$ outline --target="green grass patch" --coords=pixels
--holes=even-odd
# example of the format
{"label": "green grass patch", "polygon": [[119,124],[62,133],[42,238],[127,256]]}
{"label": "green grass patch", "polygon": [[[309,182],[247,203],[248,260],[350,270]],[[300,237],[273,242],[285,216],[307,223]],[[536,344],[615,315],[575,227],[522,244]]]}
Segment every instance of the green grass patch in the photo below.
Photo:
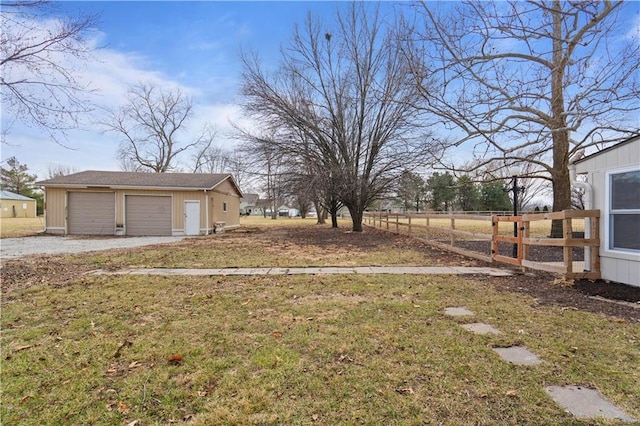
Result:
{"label": "green grass patch", "polygon": [[[198,277],[92,276],[63,288],[35,287],[13,293],[2,305],[2,424],[126,424],[138,419],[141,424],[165,424],[187,420],[196,425],[236,424],[608,424],[603,421],[578,421],[556,406],[543,390],[546,385],[578,384],[595,387],[630,414],[640,418],[640,327],[591,313],[540,305],[525,295],[497,291],[487,281],[435,276],[354,276]],[[521,343],[545,360],[543,364],[530,367],[513,366],[501,360],[490,348]],[[461,329],[460,322],[486,321],[503,332],[498,336],[478,336]],[[447,306],[465,306],[477,314],[471,319],[451,318],[442,313]]]}

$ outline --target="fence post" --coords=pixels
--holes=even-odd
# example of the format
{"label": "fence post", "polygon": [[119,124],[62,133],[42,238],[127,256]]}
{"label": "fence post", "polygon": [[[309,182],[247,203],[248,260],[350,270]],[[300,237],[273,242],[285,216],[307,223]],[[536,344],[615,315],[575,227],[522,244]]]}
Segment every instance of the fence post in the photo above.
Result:
{"label": "fence post", "polygon": [[[455,234],[456,233],[452,232],[450,234],[450,243],[452,247],[454,246],[455,242]],[[450,220],[451,222],[451,230],[454,231],[455,229],[455,220],[452,216]]]}
{"label": "fence post", "polygon": [[523,228],[522,224],[523,224],[521,216],[517,216],[516,219],[517,221],[515,222],[517,229],[517,258],[519,265],[522,265],[523,253],[523,245],[522,243],[524,226]]}
{"label": "fence post", "polygon": [[385,214],[386,225],[386,229],[389,230],[389,214],[387,214],[389,213]]}
{"label": "fence post", "polygon": [[412,221],[410,213],[408,216],[408,234],[411,235],[412,235]]}
{"label": "fence post", "polygon": [[430,234],[430,227],[429,225],[430,219],[428,215],[428,213],[425,213],[426,220],[426,224],[425,237],[428,241],[429,240]]}
{"label": "fence post", "polygon": [[495,258],[495,256],[499,254],[498,243],[498,222],[497,217],[496,215],[492,215],[492,231],[491,252],[491,256],[493,261]]}
{"label": "fence post", "polygon": [[399,233],[399,213],[396,213],[396,221],[395,223],[396,233]]}
{"label": "fence post", "polygon": [[565,240],[565,244],[563,250],[563,257],[565,268],[565,272],[569,274],[573,272],[573,247],[566,245],[566,243],[572,240],[572,222],[570,217],[568,218],[565,217],[562,221],[563,227],[563,235]]}
{"label": "fence post", "polygon": [[[529,238],[530,236],[530,222],[532,221],[523,218],[522,237],[525,238]],[[528,244],[522,244],[522,240],[520,240],[520,241],[522,245],[522,251],[521,262],[522,264],[522,260],[527,260],[529,259],[529,255],[530,247]],[[523,267],[523,270],[526,270],[528,268]]]}
{"label": "fence post", "polygon": [[[589,246],[590,254],[590,262],[591,272],[600,272],[600,268],[599,247]],[[600,238],[599,231],[599,221],[600,217],[598,216],[593,218],[590,221],[591,234],[590,238]]]}

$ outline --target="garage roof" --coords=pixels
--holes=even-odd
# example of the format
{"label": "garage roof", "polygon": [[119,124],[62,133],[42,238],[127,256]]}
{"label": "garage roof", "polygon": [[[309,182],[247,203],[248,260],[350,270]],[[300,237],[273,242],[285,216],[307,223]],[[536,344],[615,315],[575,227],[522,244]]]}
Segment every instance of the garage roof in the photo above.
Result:
{"label": "garage roof", "polygon": [[94,187],[127,188],[170,189],[209,190],[214,188],[226,180],[230,180],[241,195],[241,192],[230,174],[184,173],[150,173],[132,172],[102,171],[88,170],[37,182],[37,185],[53,187],[75,187],[90,188]]}

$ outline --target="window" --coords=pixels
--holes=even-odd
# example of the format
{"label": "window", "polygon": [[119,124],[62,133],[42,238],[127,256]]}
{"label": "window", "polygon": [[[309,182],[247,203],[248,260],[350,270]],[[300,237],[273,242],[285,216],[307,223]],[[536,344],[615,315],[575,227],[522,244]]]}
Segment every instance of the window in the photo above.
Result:
{"label": "window", "polygon": [[223,202],[223,212],[227,212],[227,203],[225,202]]}
{"label": "window", "polygon": [[608,248],[612,250],[622,250],[627,251],[640,252],[640,170],[632,170],[623,172],[609,174],[608,184],[609,186],[609,226]]}

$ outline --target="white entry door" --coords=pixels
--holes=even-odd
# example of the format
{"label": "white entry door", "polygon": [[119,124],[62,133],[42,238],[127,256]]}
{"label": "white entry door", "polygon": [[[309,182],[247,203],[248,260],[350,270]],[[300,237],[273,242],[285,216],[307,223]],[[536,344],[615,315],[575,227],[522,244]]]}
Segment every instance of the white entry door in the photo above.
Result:
{"label": "white entry door", "polygon": [[200,235],[200,201],[185,201],[185,235]]}

